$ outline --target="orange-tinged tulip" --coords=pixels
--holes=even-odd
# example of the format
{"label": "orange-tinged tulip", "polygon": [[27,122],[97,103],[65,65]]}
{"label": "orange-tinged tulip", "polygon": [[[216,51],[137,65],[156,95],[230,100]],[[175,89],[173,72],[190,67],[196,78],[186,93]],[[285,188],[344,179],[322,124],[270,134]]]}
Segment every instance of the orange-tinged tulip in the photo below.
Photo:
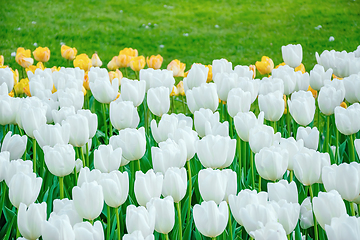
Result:
{"label": "orange-tinged tulip", "polygon": [[281,66],[285,66],[286,65],[285,62],[283,62],[281,63],[276,66],[275,65],[275,69],[279,68]]}
{"label": "orange-tinged tulip", "polygon": [[31,52],[28,48],[28,51],[21,47],[20,46],[17,50],[16,56],[15,59],[18,64],[25,68],[26,68],[32,65],[34,61],[31,57]]}
{"label": "orange-tinged tulip", "polygon": [[183,85],[183,81],[181,81],[177,84],[176,88],[177,88],[178,95],[185,96],[184,86]]}
{"label": "orange-tinged tulip", "polygon": [[33,51],[33,53],[35,60],[39,61],[40,62],[45,62],[49,61],[50,57],[50,51],[48,47],[42,48],[44,47],[39,47],[34,50],[36,51]]}
{"label": "orange-tinged tulip", "polygon": [[4,56],[2,55],[0,55],[0,66],[3,66],[4,64]]}
{"label": "orange-tinged tulip", "polygon": [[145,57],[143,56],[139,56],[137,57],[132,57],[130,61],[130,66],[133,71],[139,71],[144,68],[146,63],[145,61]]}
{"label": "orange-tinged tulip", "polygon": [[13,90],[8,94],[10,97],[14,97],[14,91]]}
{"label": "orange-tinged tulip", "polygon": [[125,48],[119,52],[119,55],[125,55],[133,57],[137,57],[138,56],[138,52],[137,49],[127,48]]}
{"label": "orange-tinged tulip", "polygon": [[305,67],[302,63],[297,67],[296,66],[295,71],[300,71],[304,74],[306,71]]}
{"label": "orange-tinged tulip", "polygon": [[120,54],[118,57],[119,64],[120,68],[125,68],[130,66],[130,61],[132,57],[124,54]]}
{"label": "orange-tinged tulip", "polygon": [[148,56],[146,59],[147,64],[149,68],[158,69],[160,69],[163,61],[163,57],[161,55],[157,55],[155,56],[153,55],[149,58]]}
{"label": "orange-tinged tulip", "polygon": [[184,77],[184,71],[186,66],[185,64],[180,62],[178,59],[174,59],[168,64],[167,69],[173,71],[173,76],[176,77]]}
{"label": "orange-tinged tulip", "polygon": [[29,84],[26,84],[24,88],[23,89],[24,93],[29,97],[31,97],[30,88],[29,89]]}
{"label": "orange-tinged tulip", "polygon": [[31,71],[33,73],[35,73],[35,70],[38,68],[34,65],[31,65],[25,69],[26,72]]}
{"label": "orange-tinged tulip", "polygon": [[92,56],[91,61],[92,59],[92,66],[96,67],[100,67],[102,66],[102,62],[99,57],[97,53],[95,52]]}
{"label": "orange-tinged tulip", "polygon": [[260,63],[258,60],[255,64],[255,65],[257,69],[262,75],[266,74],[270,74],[274,67],[274,63],[273,63],[272,59],[266,56],[263,56]]}
{"label": "orange-tinged tulip", "polygon": [[115,70],[120,67],[120,64],[118,56],[114,56],[111,61],[107,64],[107,68],[110,70]]}
{"label": "orange-tinged tulip", "polygon": [[83,85],[82,87],[82,91],[84,95],[84,97],[87,93],[87,91]]}
{"label": "orange-tinged tulip", "polygon": [[250,65],[249,68],[252,72],[253,70],[253,79],[255,79],[256,75],[256,66],[254,65]]}
{"label": "orange-tinged tulip", "polygon": [[346,109],[347,108],[347,104],[344,102],[343,102],[339,105],[342,107]]}
{"label": "orange-tinged tulip", "polygon": [[204,65],[209,68],[207,79],[207,83],[211,82],[213,79],[212,69],[212,65]]}
{"label": "orange-tinged tulip", "polygon": [[[25,91],[26,87],[29,91],[29,80],[28,78],[24,78],[20,80],[14,87],[16,95],[20,95],[25,93]],[[28,93],[30,94],[30,90]]]}
{"label": "orange-tinged tulip", "polygon": [[308,91],[311,91],[312,94],[315,99],[317,98],[318,92],[315,90],[310,87],[312,86],[309,86]]}
{"label": "orange-tinged tulip", "polygon": [[77,53],[77,49],[76,48],[72,48],[68,46],[64,45],[62,45],[61,48],[61,53],[62,57],[68,60],[72,60],[76,57]]}
{"label": "orange-tinged tulip", "polygon": [[121,85],[121,80],[123,77],[123,76],[122,72],[118,69],[114,70],[116,71],[109,71],[109,75],[110,81],[112,84],[112,80],[116,78],[119,80],[119,85]]}
{"label": "orange-tinged tulip", "polygon": [[74,67],[79,67],[79,68],[84,70],[85,71],[89,71],[92,65],[91,59],[89,58],[87,54],[79,54],[81,55],[77,55],[73,62]]}

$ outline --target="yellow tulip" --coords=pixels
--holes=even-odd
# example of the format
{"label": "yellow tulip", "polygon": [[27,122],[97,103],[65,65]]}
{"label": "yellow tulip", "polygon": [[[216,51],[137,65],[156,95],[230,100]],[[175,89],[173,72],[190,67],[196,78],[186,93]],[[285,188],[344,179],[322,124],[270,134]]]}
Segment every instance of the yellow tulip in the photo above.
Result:
{"label": "yellow tulip", "polygon": [[16,62],[24,68],[26,68],[33,64],[34,60],[31,57],[31,51],[29,50],[30,49],[26,50],[20,46],[17,50],[16,56],[15,58]]}
{"label": "yellow tulip", "polygon": [[333,79],[337,79],[342,80],[344,78],[337,77],[337,76],[333,74],[333,76],[332,74]]}
{"label": "yellow tulip", "polygon": [[209,68],[207,79],[207,83],[211,82],[213,79],[212,69],[212,65],[204,65]]}
{"label": "yellow tulip", "polygon": [[60,67],[53,66],[51,69],[52,72],[59,71],[60,71],[61,67],[59,66]]}
{"label": "yellow tulip", "polygon": [[274,67],[274,63],[273,63],[272,59],[266,56],[263,56],[260,63],[258,60],[255,64],[255,65],[257,69],[262,75],[266,74],[270,74]]}
{"label": "yellow tulip", "polygon": [[36,67],[42,70],[46,69],[45,68],[43,62],[38,62],[36,65]]}
{"label": "yellow tulip", "polygon": [[144,68],[146,63],[145,61],[145,57],[144,56],[140,56],[138,57],[132,57],[130,61],[130,66],[133,71],[139,71]]}
{"label": "yellow tulip", "polygon": [[4,56],[2,55],[0,55],[0,66],[3,66],[4,64]]}
{"label": "yellow tulip", "polygon": [[286,62],[283,62],[279,64],[274,68],[276,69],[280,67],[281,66],[287,65],[284,63]]}
{"label": "yellow tulip", "polygon": [[84,97],[87,93],[87,91],[83,85],[82,87],[82,91],[84,95]]}
{"label": "yellow tulip", "polygon": [[339,105],[342,107],[346,109],[347,109],[347,104],[344,102],[343,102]]}
{"label": "yellow tulip", "polygon": [[68,46],[64,45],[62,45],[61,48],[61,53],[62,57],[68,60],[72,60],[76,57],[77,53],[77,49],[76,48],[72,48]]}
{"label": "yellow tulip", "polygon": [[35,73],[35,70],[38,68],[34,65],[31,65],[25,69],[26,72],[31,71],[33,73]]}
{"label": "yellow tulip", "polygon": [[161,55],[157,55],[155,56],[153,55],[149,58],[148,56],[146,59],[147,64],[149,68],[158,69],[160,69],[163,61],[163,57]]}
{"label": "yellow tulip", "polygon": [[84,70],[85,71],[89,71],[92,65],[91,59],[89,58],[87,54],[79,54],[81,55],[77,55],[73,62],[74,67],[79,67],[79,68]]}
{"label": "yellow tulip", "polygon": [[310,91],[315,99],[317,98],[318,94],[319,93],[315,90],[310,87],[312,86],[309,86],[307,91]]}
{"label": "yellow tulip", "polygon": [[119,55],[125,55],[133,57],[137,57],[138,56],[138,52],[137,49],[127,48],[125,48],[119,52]]}
{"label": "yellow tulip", "polygon": [[53,87],[51,92],[53,93],[57,92],[57,90],[54,84],[53,83]]}
{"label": "yellow tulip", "polygon": [[114,56],[111,61],[107,64],[107,68],[110,70],[115,70],[120,67],[119,57],[118,56]]}
{"label": "yellow tulip", "polygon": [[12,68],[11,70],[13,73],[14,81],[14,85],[18,83],[19,81],[19,73],[17,69],[15,69],[15,72]]}
{"label": "yellow tulip", "polygon": [[114,70],[116,71],[109,71],[109,75],[110,81],[112,84],[112,80],[116,78],[119,80],[119,85],[121,85],[121,80],[123,77],[123,76],[122,72],[118,69]]}
{"label": "yellow tulip", "polygon": [[85,72],[83,84],[83,86],[86,90],[90,90],[89,83],[88,72]]}
{"label": "yellow tulip", "polygon": [[177,88],[178,87],[173,86],[172,90],[170,94],[170,96],[178,96],[179,94]]}
{"label": "yellow tulip", "polygon": [[287,114],[287,99],[285,94],[283,95],[284,103],[284,110],[283,114]]}
{"label": "yellow tulip", "polygon": [[173,72],[173,76],[176,77],[184,77],[184,71],[186,66],[183,62],[182,64],[178,59],[175,59],[170,62],[167,67],[167,70],[172,70]]}
{"label": "yellow tulip", "polygon": [[92,66],[96,67],[100,67],[102,66],[102,62],[99,57],[97,53],[95,52],[92,56],[91,61],[92,59]]}
{"label": "yellow tulip", "polygon": [[183,81],[181,81],[177,84],[176,88],[177,88],[178,95],[185,96],[184,86],[183,85]]}
{"label": "yellow tulip", "polygon": [[40,62],[45,62],[49,61],[50,57],[50,52],[49,48],[45,47],[46,48],[40,47],[39,47],[34,50],[36,51],[33,51],[33,53],[35,60],[39,61]]}
{"label": "yellow tulip", "polygon": [[306,72],[305,67],[302,63],[297,67],[296,66],[295,71],[300,71],[304,74]]}
{"label": "yellow tulip", "polygon": [[256,66],[254,65],[250,65],[249,68],[252,72],[253,70],[253,79],[255,79],[256,75]]}
{"label": "yellow tulip", "polygon": [[124,54],[120,54],[118,57],[119,65],[120,68],[125,68],[130,66],[130,61],[132,57]]}
{"label": "yellow tulip", "polygon": [[14,91],[13,90],[8,94],[10,97],[14,97]]}
{"label": "yellow tulip", "polygon": [[22,79],[16,84],[14,86],[15,91],[16,95],[20,95],[25,93],[24,90],[29,84],[29,80],[28,78],[24,78]]}

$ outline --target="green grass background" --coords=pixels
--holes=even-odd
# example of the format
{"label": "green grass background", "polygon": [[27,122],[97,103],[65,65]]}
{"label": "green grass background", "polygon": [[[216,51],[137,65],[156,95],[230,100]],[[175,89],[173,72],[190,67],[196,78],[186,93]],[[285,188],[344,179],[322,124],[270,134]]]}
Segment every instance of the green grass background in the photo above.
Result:
{"label": "green grass background", "polygon": [[[179,1],[140,1],[130,0],[126,1],[104,0],[77,1],[67,0],[48,0],[40,1],[0,0],[0,55],[4,55],[6,65],[20,69],[11,53],[21,46],[33,50],[35,49],[34,43],[44,47],[50,47],[51,57],[47,66],[67,66],[67,61],[60,56],[60,43],[77,48],[78,54],[87,53],[90,57],[96,50],[105,65],[126,46],[138,49],[140,55],[147,56],[161,54],[164,58],[163,69],[171,60],[176,58],[187,64],[187,70],[194,61],[210,65],[213,59],[225,58],[233,62],[233,66],[253,64],[265,54],[273,59],[276,65],[282,62],[281,45],[300,43],[303,47],[303,63],[308,71],[316,64],[315,51],[321,52],[326,49],[354,51],[360,43],[360,0],[335,0],[321,1],[303,0],[253,1],[249,0],[237,1],[213,1],[205,0]],[[335,41],[329,42],[330,35],[334,37]],[[319,30],[314,29],[319,25],[323,27]]]}

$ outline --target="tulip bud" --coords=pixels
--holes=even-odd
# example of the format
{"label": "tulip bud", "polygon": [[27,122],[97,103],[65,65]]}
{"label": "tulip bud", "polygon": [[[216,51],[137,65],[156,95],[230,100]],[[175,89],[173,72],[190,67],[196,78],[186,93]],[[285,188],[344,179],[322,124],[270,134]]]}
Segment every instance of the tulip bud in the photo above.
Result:
{"label": "tulip bud", "polygon": [[33,132],[41,127],[41,125],[45,125],[46,123],[46,118],[45,113],[46,113],[43,108],[37,107],[29,106],[29,108],[22,108],[20,113],[21,123],[22,121],[22,126],[28,136],[32,138],[35,138]]}
{"label": "tulip bud", "polygon": [[289,183],[285,180],[281,180],[278,182],[274,183],[268,182],[267,186],[269,198],[270,201],[274,201],[278,202],[282,199],[283,199],[290,203],[298,203],[298,194],[297,187],[294,181],[293,181]]}
{"label": "tulip bud", "polygon": [[4,169],[4,173],[3,178],[4,178],[7,185],[8,187],[10,184],[11,180],[14,175],[20,172],[22,172],[26,174],[31,174],[33,171],[33,164],[31,160],[24,161],[21,159],[9,161],[11,160],[9,159],[10,155],[9,152],[0,152],[0,157],[6,167],[6,169]]}
{"label": "tulip bud", "polygon": [[155,208],[155,230],[160,233],[164,234],[168,234],[173,228],[175,223],[175,218],[174,201],[172,197],[168,196],[163,199],[157,198],[153,198],[146,204],[146,208],[149,209],[153,207]]}
{"label": "tulip bud", "polygon": [[303,47],[299,44],[295,45],[291,44],[287,44],[289,45],[283,46],[281,48],[282,52],[282,56],[285,63],[286,64],[293,68],[295,68],[299,66],[301,64],[303,55],[302,48]]}
{"label": "tulip bud", "polygon": [[139,106],[143,101],[144,99],[146,87],[146,82],[143,80],[138,81],[136,80],[132,80],[125,78],[122,79],[121,90],[121,99],[124,101],[132,101],[135,107]]}
{"label": "tulip bud", "polygon": [[205,66],[201,64],[193,64],[190,69],[188,74],[186,78],[183,79],[184,89],[186,91],[195,87],[197,87],[201,86],[202,83],[206,83],[209,69]]}
{"label": "tulip bud", "polygon": [[258,117],[257,119],[254,113],[250,111],[246,113],[240,112],[234,117],[234,120],[236,131],[240,138],[244,141],[249,142],[249,133],[250,129],[251,129],[257,125],[263,125],[264,115],[263,111],[259,113]]}
{"label": "tulip bud", "polygon": [[160,172],[155,174],[154,170],[150,169],[151,170],[148,170],[146,174],[142,173],[141,171],[137,171],[135,175],[134,190],[137,201],[141,206],[146,206],[146,204],[151,198],[156,197],[160,197],[162,189],[163,181],[163,176]]}
{"label": "tulip bud", "polygon": [[274,181],[278,179],[282,178],[287,169],[288,163],[288,151],[280,148],[281,147],[270,146],[272,147],[266,147],[262,148],[259,152],[255,154],[255,162],[256,168],[258,172],[261,177],[267,180]]}
{"label": "tulip bud", "polygon": [[104,173],[108,173],[114,170],[120,169],[119,168],[121,163],[122,155],[122,149],[120,148],[113,150],[113,147],[110,145],[100,145],[94,152],[94,167]]}
{"label": "tulip bud", "polygon": [[0,68],[0,85],[3,85],[1,84],[6,83],[7,89],[8,90],[7,93],[11,92],[11,91],[14,86],[14,78],[13,73],[10,68],[6,67],[7,68]]}
{"label": "tulip bud", "polygon": [[102,66],[102,62],[99,57],[97,53],[94,53],[92,56],[91,60],[92,62],[92,66],[95,67],[100,67]]}
{"label": "tulip bud", "polygon": [[249,234],[256,239],[264,239],[268,240],[273,239],[282,240],[286,240],[287,238],[286,233],[283,227],[283,225],[277,222],[269,222],[263,227],[255,231],[250,232]]}
{"label": "tulip bud", "polygon": [[251,104],[251,94],[252,93],[243,91],[241,88],[234,88],[229,91],[229,92],[227,100],[227,108],[228,112],[231,117],[235,117],[236,114],[240,112],[249,112]]}
{"label": "tulip bud", "polygon": [[140,120],[138,112],[136,107],[134,107],[133,102],[129,101],[123,101],[117,100],[110,103],[110,120],[115,129],[119,130],[127,128],[136,128],[138,125]]}
{"label": "tulip bud", "polygon": [[75,109],[72,105],[71,107],[63,107],[59,109],[61,110],[53,110],[51,111],[54,122],[56,125],[56,123],[61,124],[63,120],[65,120],[68,116],[73,115],[75,115]]}
{"label": "tulip bud", "polygon": [[280,91],[276,91],[276,92],[265,94],[267,95],[259,95],[258,102],[260,111],[264,112],[264,116],[266,120],[272,121],[276,121],[275,122],[279,120],[283,114],[285,106],[284,103],[283,95]]}
{"label": "tulip bud", "polygon": [[337,129],[343,134],[348,135],[350,135],[356,133],[360,130],[360,122],[356,120],[360,119],[360,104],[358,103],[354,103],[346,109],[339,106],[335,108],[334,112],[335,114],[335,121]]}
{"label": "tulip bud", "polygon": [[73,146],[69,144],[56,144],[54,147],[46,146],[43,147],[45,162],[47,167],[52,174],[59,177],[63,177],[72,173],[75,166],[75,152]]}
{"label": "tulip bud", "polygon": [[285,230],[286,234],[287,235],[294,231],[295,228],[298,222],[299,217],[300,213],[300,205],[297,203],[288,203],[286,200],[282,199],[278,202],[273,201],[269,203],[271,204],[271,205],[274,209],[278,217],[279,224],[280,223],[281,223]]}
{"label": "tulip bud", "polygon": [[91,59],[89,58],[87,54],[81,54],[76,56],[73,62],[73,64],[75,68],[78,67],[86,72],[89,71],[92,65]]}
{"label": "tulip bud", "polygon": [[29,173],[17,172],[11,179],[9,186],[9,198],[13,206],[14,205],[18,209],[21,202],[28,206],[36,201],[40,191],[42,183],[42,178],[40,177],[36,177],[36,173]]}
{"label": "tulip bud", "polygon": [[318,64],[316,64],[312,70],[310,72],[309,82],[312,89],[317,90],[317,91],[321,89],[322,85],[323,87],[324,85],[325,80],[331,80],[331,78],[333,71],[331,68],[329,69],[325,72],[325,71],[324,67]]}
{"label": "tulip bud", "polygon": [[61,48],[61,53],[62,57],[68,60],[74,60],[75,57],[77,53],[77,49],[75,48],[71,48],[65,45],[62,45]]}
{"label": "tulip bud", "polygon": [[42,238],[45,240],[51,240],[55,239],[64,240],[75,240],[75,235],[72,227],[69,221],[69,220],[68,216],[64,215],[60,215],[60,216],[54,213],[51,213],[49,218],[47,222],[46,220],[43,225]]}
{"label": "tulip bud", "polygon": [[341,216],[346,214],[346,209],[345,204],[342,199],[339,193],[335,190],[331,190],[330,192],[319,192],[318,197],[314,197],[313,200],[313,209],[316,219],[322,228],[325,229],[325,225],[330,225],[331,221],[332,218],[337,217],[341,217]]}
{"label": "tulip bud", "polygon": [[25,135],[21,136],[17,134],[15,134],[12,136],[11,137],[12,133],[10,130],[5,136],[2,143],[1,152],[8,151],[10,154],[10,160],[13,160],[21,158],[24,153],[26,149],[27,141],[27,136]]}
{"label": "tulip bud", "polygon": [[129,180],[128,175],[126,171],[122,173],[117,170],[115,170],[109,173],[103,173],[101,177],[100,183],[101,187],[102,185],[105,202],[108,206],[115,208],[116,208],[123,204],[126,200],[128,195],[129,189]]}
{"label": "tulip bud", "polygon": [[274,63],[273,63],[272,59],[266,56],[262,56],[260,63],[258,60],[255,64],[256,68],[262,75],[271,73],[274,67]]}
{"label": "tulip bud", "polygon": [[67,122],[70,126],[70,136],[69,143],[74,146],[76,147],[80,147],[84,145],[88,142],[89,136],[89,126],[88,121],[86,117],[80,114],[74,114],[76,115],[71,115],[67,117],[65,121],[62,121],[62,125],[66,124]]}
{"label": "tulip bud", "polygon": [[35,138],[39,145],[42,149],[46,146],[53,147],[57,144],[68,144],[70,137],[70,124],[66,122],[64,122],[64,123],[61,127],[61,125],[57,123],[54,125],[47,125],[47,124],[40,126],[40,128],[34,131],[34,134]]}
{"label": "tulip bud", "polygon": [[260,81],[259,86],[259,95],[265,95],[272,92],[279,91],[283,94],[284,92],[284,81],[280,78],[276,78],[271,76],[269,77],[265,77]]}
{"label": "tulip bud", "polygon": [[187,187],[187,174],[185,168],[180,168],[172,167],[167,169],[164,176],[162,191],[162,195],[165,197],[167,196],[171,196],[174,200],[174,202],[178,202],[182,200],[184,197],[186,193]]}
{"label": "tulip bud", "polygon": [[117,96],[119,88],[119,80],[114,78],[112,82],[110,82],[110,81],[108,73],[106,69],[103,70],[99,68],[95,67],[96,68],[91,68],[89,72],[89,85],[95,99],[101,103],[109,103],[114,100]]}
{"label": "tulip bud", "polygon": [[149,68],[158,69],[160,69],[163,61],[163,57],[160,55],[155,55],[157,56],[152,55],[149,59],[149,57],[146,58],[146,62]]}
{"label": "tulip bud", "polygon": [[300,224],[301,228],[306,229],[313,226],[314,225],[313,216],[312,205],[310,201],[310,197],[306,197],[308,198],[305,198],[300,207]]}
{"label": "tulip bud", "polygon": [[29,49],[25,50],[24,48],[20,47],[17,50],[15,59],[17,63],[23,67],[24,68],[26,68],[30,66],[34,63],[34,61],[31,57],[31,51]]}
{"label": "tulip bud", "polygon": [[[283,149],[288,151],[288,165],[287,169],[289,170],[293,170],[293,156],[301,150],[304,146],[304,141],[301,139],[300,138],[297,142],[293,137],[292,137],[285,139],[286,138],[281,138],[280,140],[279,147]],[[298,128],[298,132],[299,130],[301,128]]]}
{"label": "tulip bud", "polygon": [[172,88],[172,87],[175,83],[175,80],[173,76],[173,72],[165,69],[163,70],[155,70],[151,68],[147,68],[149,69],[141,69],[140,72],[139,77],[140,75],[140,80],[144,80],[146,83],[146,91],[147,91],[151,88],[153,88],[163,86],[168,88],[170,93]]}
{"label": "tulip bud", "polygon": [[182,139],[185,143],[186,147],[186,151],[187,155],[186,160],[188,161],[193,158],[196,152],[195,143],[199,140],[198,135],[196,131],[192,130],[192,128],[188,126],[184,126],[186,127],[176,129],[174,133],[173,134],[171,133],[169,134],[169,138],[173,139],[175,142],[179,144]]}
{"label": "tulip bud", "polygon": [[298,142],[301,138],[303,140],[304,144],[305,147],[308,148],[316,150],[318,149],[319,137],[319,132],[317,128],[315,127],[311,128],[309,127],[303,128],[305,127],[299,127],[297,131],[296,141],[297,140]]}
{"label": "tulip bud", "polygon": [[142,158],[145,153],[146,149],[146,143],[145,132],[144,127],[142,127],[138,129],[133,129],[129,128],[121,130],[120,130],[118,135],[116,136],[112,136],[109,141],[110,145],[112,145],[113,149],[115,149],[119,147],[121,147],[122,151],[122,157],[127,161],[132,161],[137,160]]}
{"label": "tulip bud", "polygon": [[61,200],[59,199],[54,199],[53,204],[53,213],[55,213],[60,216],[61,215],[67,215],[70,222],[71,226],[73,226],[77,223],[79,223],[83,221],[82,216],[81,218],[75,208],[75,206],[73,200],[70,200],[66,198],[65,198]]}
{"label": "tulip bud", "polygon": [[255,80],[250,80],[240,81],[238,87],[242,89],[245,92],[250,92],[251,95],[250,100],[252,104],[256,99],[257,99],[259,91],[260,83],[261,81],[258,79],[253,79]]}
{"label": "tulip bud", "polygon": [[[254,73],[252,69],[250,69],[250,66],[244,66],[238,65],[234,67],[234,72],[239,76],[237,77],[242,77],[250,79],[248,80],[255,78],[253,77]],[[253,66],[255,69],[255,66],[254,65],[250,65]]]}
{"label": "tulip bud", "polygon": [[148,209],[142,206],[136,207],[133,205],[129,205],[126,209],[126,228],[128,233],[131,234],[138,230],[139,231],[141,231],[142,236],[147,236],[152,235],[155,227],[156,210],[153,206]]}
{"label": "tulip bud", "polygon": [[214,170],[210,168],[206,168],[208,169],[203,169],[199,171],[198,176],[198,180],[199,190],[201,195],[204,200],[205,201],[209,201],[211,200],[218,204],[219,203],[225,198],[225,193],[228,179],[226,174],[222,174],[222,171],[218,170]]}
{"label": "tulip bud", "polygon": [[75,234],[75,239],[78,240],[104,240],[104,233],[102,225],[100,221],[96,221],[93,226],[90,222],[85,222],[77,223],[74,227],[73,229]]}
{"label": "tulip bud", "polygon": [[193,89],[186,91],[186,98],[188,106],[188,107],[192,113],[199,110],[201,108],[209,109],[215,112],[218,107],[219,102],[219,98],[216,89],[216,84],[214,83],[204,83],[199,87],[194,87]]}
{"label": "tulip bud", "polygon": [[149,236],[144,237],[140,230],[136,230],[130,234],[126,234],[123,236],[123,240],[154,240],[154,235],[152,234],[147,235]]}
{"label": "tulip bud", "polygon": [[130,66],[133,71],[139,71],[144,68],[146,64],[145,59],[145,57],[143,56],[140,56],[136,57],[132,57],[129,64],[130,64]]}
{"label": "tulip bud", "polygon": [[155,87],[157,88],[153,88],[149,89],[147,96],[147,103],[150,110],[154,115],[161,116],[169,111],[170,105],[170,101],[169,92],[168,88],[164,87]]}
{"label": "tulip bud", "polygon": [[233,73],[227,73],[223,72],[225,73],[218,73],[214,79],[215,85],[216,83],[217,91],[218,95],[221,100],[227,102],[229,91],[234,88],[237,88],[242,79],[239,78],[236,73],[232,72]]}
{"label": "tulip bud", "polygon": [[214,238],[221,234],[225,229],[227,224],[229,213],[228,207],[225,201],[221,202],[218,207],[214,201],[209,201],[207,202],[205,201],[200,204],[196,204],[193,209],[193,216],[196,228],[205,236],[209,237]]}
{"label": "tulip bud", "polygon": [[178,119],[173,115],[163,114],[158,124],[158,126],[155,119],[154,118],[151,122],[151,131],[154,138],[157,143],[159,143],[167,140],[169,136],[167,135],[172,134],[173,134],[178,127]]}
{"label": "tulip bud", "polygon": [[180,140],[178,144],[174,140],[168,139],[166,141],[159,143],[159,147],[152,147],[151,150],[153,168],[155,172],[160,172],[164,174],[168,168],[172,167],[176,167],[180,168],[185,166],[187,153],[186,150],[186,145],[184,140]]}
{"label": "tulip bud", "polygon": [[202,165],[206,168],[225,168],[231,165],[233,161],[235,155],[236,145],[236,140],[229,137],[224,137],[217,135],[218,136],[208,135],[196,142],[196,146],[195,146],[198,157]]}
{"label": "tulip bud", "polygon": [[50,57],[50,52],[49,48],[45,47],[46,48],[39,47],[34,50],[36,51],[33,51],[33,53],[35,60],[41,62],[45,62],[49,61]]}
{"label": "tulip bud", "polygon": [[17,219],[19,231],[23,237],[30,240],[37,239],[42,235],[42,230],[43,222],[46,221],[46,202],[42,202],[41,204],[36,204],[34,203],[30,204],[28,208],[27,207],[24,203],[20,203],[18,213]]}
{"label": "tulip bud", "polygon": [[87,167],[83,167],[85,168],[81,168],[78,179],[77,186],[79,186],[81,187],[83,183],[88,182],[86,183],[90,183],[94,181],[97,182],[99,182],[101,178],[101,173],[98,169],[94,169],[90,171],[91,170]]}
{"label": "tulip bud", "polygon": [[175,59],[168,64],[167,69],[173,72],[173,76],[176,77],[184,77],[184,71],[186,66],[185,64],[180,62],[179,60]]}
{"label": "tulip bud", "polygon": [[89,183],[86,182],[81,185],[81,187],[75,186],[72,190],[73,199],[75,207],[77,211],[81,217],[89,220],[93,220],[100,215],[103,208],[104,201],[104,197],[101,185],[94,181]]}
{"label": "tulip bud", "polygon": [[270,147],[276,141],[280,141],[280,137],[281,137],[279,132],[275,134],[274,135],[274,130],[272,127],[265,125],[261,125],[259,124],[250,129],[249,134],[249,142],[251,150],[255,153],[259,153],[261,149],[265,147]]}
{"label": "tulip bud", "polygon": [[310,92],[306,91],[297,91],[299,92],[294,92],[291,97],[291,100],[288,101],[289,109],[289,110],[291,114],[294,119],[299,125],[306,126],[312,122],[315,114],[315,100]]}
{"label": "tulip bud", "polygon": [[331,219],[331,224],[325,225],[325,228],[328,239],[332,240],[349,239],[359,239],[360,237],[360,223],[359,218],[358,218],[354,216],[343,215],[339,217],[335,217]]}
{"label": "tulip bud", "polygon": [[219,112],[214,112],[214,113],[209,109],[200,108],[199,110],[194,112],[194,122],[195,128],[199,136],[203,137],[207,135],[215,135],[228,136],[228,122],[220,123],[219,118]]}
{"label": "tulip bud", "polygon": [[226,59],[216,59],[218,60],[213,60],[212,64],[212,68],[213,78],[214,80],[215,78],[218,73],[223,73],[223,72],[227,73],[231,73],[232,71],[232,63],[227,61]]}

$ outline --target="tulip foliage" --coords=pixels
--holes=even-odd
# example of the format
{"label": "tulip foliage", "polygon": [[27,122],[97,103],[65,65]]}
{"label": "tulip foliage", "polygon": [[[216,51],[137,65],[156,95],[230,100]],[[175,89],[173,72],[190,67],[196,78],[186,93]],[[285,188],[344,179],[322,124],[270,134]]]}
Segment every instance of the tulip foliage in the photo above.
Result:
{"label": "tulip foliage", "polygon": [[[193,64],[187,73],[185,64],[176,59],[169,63],[166,70],[161,68],[164,59],[160,56],[138,56],[137,49],[125,48],[107,64],[108,72],[96,52],[91,59],[85,54],[77,54],[76,48],[61,46],[62,57],[74,63],[74,68],[45,68],[43,63],[50,61],[50,49],[40,47],[33,52],[19,47],[15,59],[23,69],[23,81],[16,80],[16,72],[7,67],[0,68],[0,239],[7,239],[162,239],[308,239],[360,239],[360,164],[357,152],[360,156],[360,47],[352,53],[325,50],[322,54],[316,53],[317,65],[307,73],[302,62],[303,46],[290,44],[281,48],[284,62],[275,67],[272,59],[266,56],[251,66],[234,66],[225,59],[214,60],[211,65]],[[34,59],[40,63],[33,66]]]}

